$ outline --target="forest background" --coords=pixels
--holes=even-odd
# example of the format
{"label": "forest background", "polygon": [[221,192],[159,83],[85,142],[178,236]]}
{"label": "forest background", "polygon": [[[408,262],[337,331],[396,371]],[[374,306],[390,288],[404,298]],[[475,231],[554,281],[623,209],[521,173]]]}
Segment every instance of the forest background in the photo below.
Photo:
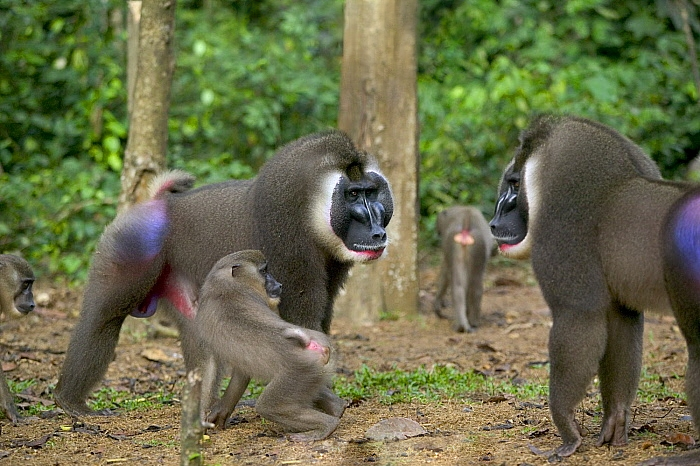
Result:
{"label": "forest background", "polygon": [[[697,0],[616,1],[420,0],[418,86],[420,133],[420,228],[422,245],[434,245],[434,216],[442,207],[456,203],[477,204],[490,219],[500,173],[516,146],[518,134],[534,113],[551,111],[578,114],[611,125],[642,146],[656,160],[666,177],[679,178],[700,150],[700,110],[693,38],[700,30]],[[127,134],[126,37],[124,0],[52,0],[39,2],[0,0],[0,252],[19,252],[31,262],[39,274],[61,277],[74,284],[84,280],[90,255],[103,228],[115,215],[120,186],[119,178]],[[168,166],[194,172],[200,184],[232,178],[249,178],[279,146],[305,134],[337,126],[343,24],[343,0],[180,0],[177,6],[175,37],[176,61],[169,120]]]}

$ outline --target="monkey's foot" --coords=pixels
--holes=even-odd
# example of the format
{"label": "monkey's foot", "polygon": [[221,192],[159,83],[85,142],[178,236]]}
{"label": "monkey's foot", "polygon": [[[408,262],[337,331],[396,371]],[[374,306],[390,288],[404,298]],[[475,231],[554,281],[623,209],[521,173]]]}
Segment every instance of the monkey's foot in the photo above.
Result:
{"label": "monkey's foot", "polygon": [[638,466],[691,466],[700,464],[700,448],[691,452],[682,455],[665,457],[656,457],[638,464]]}
{"label": "monkey's foot", "polygon": [[3,405],[1,408],[7,419],[8,419],[15,425],[24,422],[23,418],[19,414],[13,402],[8,405]]}
{"label": "monkey's foot", "polygon": [[476,330],[476,328],[471,326],[467,325],[466,326],[461,324],[455,323],[453,326],[454,330],[459,333],[474,333]]}
{"label": "monkey's foot", "polygon": [[213,407],[209,414],[206,416],[205,421],[214,425],[218,429],[223,430],[225,427],[228,419],[232,413],[232,410],[227,409],[221,406],[221,402],[217,402]]}
{"label": "monkey's foot", "polygon": [[315,407],[327,414],[337,418],[341,418],[348,404],[346,401],[339,397],[328,387],[323,387],[320,392],[319,397],[315,402]]}
{"label": "monkey's foot", "polygon": [[599,438],[595,446],[601,446],[607,443],[609,443],[614,446],[619,446],[626,445],[628,442],[626,425],[627,426],[625,411],[621,409],[618,413],[614,413],[604,418]]}
{"label": "monkey's foot", "polygon": [[575,453],[578,448],[582,442],[580,437],[576,440],[564,443],[552,451],[548,456],[550,457],[556,455],[562,457],[566,457],[570,456]]}
{"label": "monkey's foot", "polygon": [[70,403],[63,401],[56,394],[54,397],[57,405],[68,415],[74,418],[78,418],[86,416],[114,416],[118,414],[110,409],[96,410],[89,408],[85,402],[79,403]]}

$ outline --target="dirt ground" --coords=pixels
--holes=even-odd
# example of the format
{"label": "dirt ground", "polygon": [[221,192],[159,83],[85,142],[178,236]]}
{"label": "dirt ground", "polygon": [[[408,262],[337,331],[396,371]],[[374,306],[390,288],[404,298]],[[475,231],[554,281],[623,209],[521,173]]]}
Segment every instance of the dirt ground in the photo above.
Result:
{"label": "dirt ground", "polygon": [[[495,400],[486,394],[473,393],[469,402],[446,401],[424,404],[416,402],[386,406],[372,400],[349,406],[336,432],[326,440],[305,444],[293,443],[278,435],[249,406],[236,409],[236,423],[223,431],[211,431],[204,447],[205,464],[280,465],[409,465],[420,464],[453,465],[489,464],[500,465],[547,465],[548,459],[534,452],[549,450],[560,443],[549,417],[546,399],[520,400],[508,395]],[[32,315],[3,322],[0,337],[3,364],[7,377],[16,381],[36,379],[39,383],[20,395],[20,408],[41,402],[52,410],[19,425],[0,420],[0,464],[63,465],[82,464],[179,464],[180,405],[177,399],[165,408],[133,410],[113,417],[89,417],[76,424],[53,405],[52,392],[79,304],[79,294],[39,283],[36,290],[43,303]],[[448,321],[435,318],[431,311],[436,279],[436,267],[422,267],[421,314],[358,327],[339,317],[333,322],[332,333],[337,358],[337,369],[346,375],[366,364],[376,370],[429,368],[436,364],[451,365],[462,371],[477,371],[498,379],[547,380],[547,337],[550,326],[549,313],[527,265],[509,265],[502,260],[490,265],[483,304],[482,325],[472,334],[454,334]],[[600,421],[599,397],[591,385],[590,393],[576,414],[587,432],[579,452],[561,463],[572,465],[610,464],[625,465],[683,449],[683,444],[671,445],[684,435],[695,436],[684,399],[670,398],[634,404],[629,446],[621,447],[595,447]],[[143,338],[123,331],[116,358],[106,375],[106,386],[131,391],[136,399],[149,392],[181,390],[184,372],[176,338]],[[686,360],[685,344],[672,316],[646,316],[644,363],[653,379],[682,393]],[[413,419],[425,428],[428,434],[401,441],[379,442],[365,440],[365,431],[379,420],[397,416]],[[147,359],[148,351],[167,356]]]}

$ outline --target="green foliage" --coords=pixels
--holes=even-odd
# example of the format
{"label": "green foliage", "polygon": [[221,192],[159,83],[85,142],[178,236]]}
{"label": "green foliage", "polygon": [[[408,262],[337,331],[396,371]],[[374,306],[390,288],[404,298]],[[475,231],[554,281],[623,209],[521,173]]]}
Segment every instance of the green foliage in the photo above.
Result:
{"label": "green foliage", "polygon": [[[500,172],[516,146],[518,134],[534,113],[555,111],[578,114],[608,123],[639,143],[657,160],[666,176],[678,176],[688,160],[700,150],[700,107],[683,35],[667,14],[664,1],[650,2],[595,0],[526,0],[422,0],[421,4],[418,78],[421,166],[420,196],[423,242],[434,242],[434,221],[437,211],[453,203],[477,204],[490,217]],[[124,3],[116,0],[50,0],[39,2],[0,0],[0,252],[20,252],[32,262],[39,275],[50,273],[81,281],[100,231],[114,217],[121,161],[127,138]],[[201,183],[251,176],[278,146],[305,134],[336,125],[342,49],[342,0],[232,2],[187,0],[177,4],[176,33],[177,58],[169,120],[169,165],[193,172]]]}
{"label": "green foliage", "polygon": [[213,158],[235,158],[257,168],[279,146],[302,135],[334,126],[337,119],[342,28],[342,1],[295,2],[286,0],[268,3],[271,8],[255,21],[234,9],[217,8],[216,14],[206,15],[199,9],[180,9],[177,18],[178,61],[174,81],[170,125],[170,153],[176,165],[184,160],[198,161],[200,165]]}

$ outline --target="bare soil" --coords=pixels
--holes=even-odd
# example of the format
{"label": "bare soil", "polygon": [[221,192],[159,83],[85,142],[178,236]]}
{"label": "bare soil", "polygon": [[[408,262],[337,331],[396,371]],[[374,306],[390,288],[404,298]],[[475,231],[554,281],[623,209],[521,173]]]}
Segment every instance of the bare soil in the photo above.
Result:
{"label": "bare soil", "polygon": [[[549,464],[546,456],[535,454],[556,447],[560,441],[550,419],[546,399],[521,400],[509,395],[497,398],[485,393],[472,393],[468,402],[447,400],[424,404],[413,402],[386,406],[372,400],[352,404],[346,411],[336,432],[326,440],[310,443],[293,443],[278,434],[248,406],[236,410],[233,425],[222,431],[210,431],[204,446],[205,464],[280,465],[365,465],[463,464],[530,465]],[[528,265],[512,265],[500,260],[489,267],[481,325],[474,334],[454,334],[449,321],[432,315],[436,267],[422,267],[421,314],[416,316],[399,315],[397,320],[384,320],[370,326],[356,326],[338,317],[332,327],[338,370],[347,375],[365,365],[378,370],[429,368],[436,364],[451,365],[462,371],[478,371],[487,377],[547,382],[547,340],[551,319]],[[15,427],[6,420],[0,421],[0,464],[60,465],[117,464],[179,464],[180,405],[177,400],[162,408],[127,411],[113,417],[89,417],[76,424],[56,407]],[[3,321],[0,337],[2,362],[8,378],[18,381],[36,378],[37,384],[20,395],[20,408],[40,403],[53,407],[52,391],[81,299],[78,292],[39,282],[36,295],[44,293],[42,304],[31,316]],[[579,452],[561,462],[570,465],[610,464],[627,465],[685,449],[684,443],[672,443],[696,436],[683,398],[672,397],[634,404],[629,444],[624,447],[595,447],[600,424],[599,396],[592,388],[576,414],[587,433]],[[104,384],[120,390],[131,390],[135,399],[159,390],[180,393],[185,375],[176,338],[145,338],[132,330],[123,332],[115,361],[111,364]],[[682,393],[687,359],[685,344],[672,316],[646,316],[644,364],[654,380]],[[365,431],[380,420],[398,416],[414,419],[429,433],[401,441],[379,442],[365,440]]]}

